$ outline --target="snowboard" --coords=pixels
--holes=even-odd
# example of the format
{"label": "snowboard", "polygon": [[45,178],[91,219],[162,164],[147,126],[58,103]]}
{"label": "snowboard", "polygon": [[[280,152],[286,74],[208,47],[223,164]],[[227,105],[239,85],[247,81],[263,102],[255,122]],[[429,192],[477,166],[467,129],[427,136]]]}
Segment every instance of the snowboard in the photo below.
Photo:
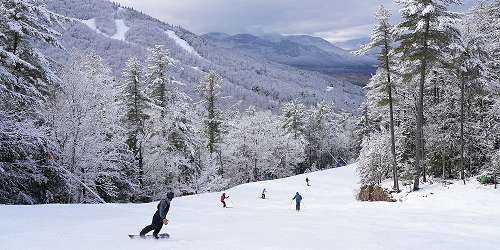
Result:
{"label": "snowboard", "polygon": [[[171,236],[167,233],[160,233],[162,234],[158,234],[159,239],[167,239]],[[139,236],[141,235],[139,235],[130,234],[128,235],[130,239],[144,239]],[[146,239],[154,239],[153,235],[147,235],[143,238]]]}

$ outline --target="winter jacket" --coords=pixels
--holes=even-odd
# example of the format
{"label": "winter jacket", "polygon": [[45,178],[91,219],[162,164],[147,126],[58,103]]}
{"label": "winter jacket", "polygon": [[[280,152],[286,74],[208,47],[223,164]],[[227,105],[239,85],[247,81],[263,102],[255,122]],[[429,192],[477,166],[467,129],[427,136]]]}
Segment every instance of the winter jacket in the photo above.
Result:
{"label": "winter jacket", "polygon": [[157,208],[161,219],[165,219],[170,207],[170,204],[171,200],[167,198],[163,199],[158,203]]}
{"label": "winter jacket", "polygon": [[297,193],[293,198],[294,199],[291,199],[296,201],[296,203],[300,203],[302,199],[302,196],[301,195]]}
{"label": "winter jacket", "polygon": [[221,202],[224,202],[225,199],[229,197],[230,196],[225,196],[225,194],[223,194],[220,199]]}

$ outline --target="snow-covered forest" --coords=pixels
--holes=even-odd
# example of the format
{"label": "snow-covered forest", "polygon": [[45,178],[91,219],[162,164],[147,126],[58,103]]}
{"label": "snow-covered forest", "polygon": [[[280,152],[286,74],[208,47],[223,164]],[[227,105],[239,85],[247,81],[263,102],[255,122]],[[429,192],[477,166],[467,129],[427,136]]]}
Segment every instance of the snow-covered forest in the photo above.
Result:
{"label": "snow-covered forest", "polygon": [[41,42],[47,46],[61,47],[59,31],[75,20],[47,10],[39,1],[23,0],[7,0],[1,2],[0,37],[1,116],[0,123],[0,203],[15,204],[121,202],[144,202],[154,200],[171,189],[178,195],[221,190],[228,187],[252,181],[284,177],[334,165],[337,159],[351,159],[355,157],[351,149],[355,147],[353,132],[355,125],[353,115],[336,111],[332,103],[321,102],[309,107],[297,100],[284,104],[279,112],[264,111],[251,106],[242,111],[238,107],[221,105],[225,97],[221,93],[225,79],[215,69],[205,73],[193,90],[198,95],[195,100],[183,91],[184,86],[174,79],[171,72],[182,71],[168,50],[162,45],[152,46],[147,53],[146,60],[130,57],[121,70],[121,76],[115,78],[112,68],[98,55],[92,51],[70,50],[64,64],[56,64],[39,49]]}
{"label": "snow-covered forest", "polygon": [[357,52],[362,54],[374,49],[379,51],[379,68],[367,86],[367,98],[362,106],[357,130],[362,139],[358,168],[363,185],[378,185],[390,178],[395,192],[406,186],[418,191],[422,181],[426,182],[429,178],[462,179],[464,184],[472,177],[482,174],[492,177],[500,173],[499,157],[500,149],[500,1],[477,1],[475,6],[464,13],[451,12],[451,8],[461,2],[453,0],[406,0],[399,2],[401,18],[399,23],[391,24],[390,11],[382,7],[376,12],[376,23],[369,43]]}
{"label": "snow-covered forest", "polygon": [[[358,54],[378,52],[379,67],[366,87],[366,99],[357,112],[344,112],[354,110],[361,92],[356,86],[319,73],[295,70],[282,66],[211,47],[180,27],[162,30],[155,26],[146,31],[163,35],[168,43],[153,43],[158,37],[143,41],[144,36],[131,36],[127,29],[141,29],[128,21],[132,12],[120,7],[117,12],[122,19],[111,18],[113,27],[91,16],[76,18],[65,14],[64,0],[49,0],[52,11],[36,0],[1,0],[0,5],[0,204],[127,202],[147,202],[162,197],[168,190],[183,195],[222,190],[244,183],[284,177],[327,168],[357,159],[362,185],[379,185],[390,178],[397,192],[404,184],[416,190],[429,178],[467,179],[476,174],[500,174],[500,1],[481,1],[465,13],[449,12],[450,5],[459,4],[459,0],[400,0],[400,23],[391,24],[390,11],[381,7],[376,14],[376,23],[370,42],[359,50]],[[86,45],[92,41],[99,41],[99,48]],[[138,19],[149,25],[154,19]],[[147,44],[147,50],[136,45]],[[80,31],[88,35],[79,38]]]}

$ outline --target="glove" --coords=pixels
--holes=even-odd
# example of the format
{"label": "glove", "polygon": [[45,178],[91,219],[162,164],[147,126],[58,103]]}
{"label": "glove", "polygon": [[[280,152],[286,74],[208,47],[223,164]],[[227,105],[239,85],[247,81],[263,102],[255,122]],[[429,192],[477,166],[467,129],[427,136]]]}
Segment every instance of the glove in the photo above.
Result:
{"label": "glove", "polygon": [[166,225],[169,223],[169,220],[165,218],[164,220],[163,218],[163,224]]}

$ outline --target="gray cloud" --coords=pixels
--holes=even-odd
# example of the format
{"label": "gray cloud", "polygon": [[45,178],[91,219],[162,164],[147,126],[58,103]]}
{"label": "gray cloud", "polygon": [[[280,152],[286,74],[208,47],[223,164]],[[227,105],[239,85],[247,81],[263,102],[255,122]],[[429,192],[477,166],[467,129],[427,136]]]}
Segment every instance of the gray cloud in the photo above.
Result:
{"label": "gray cloud", "polygon": [[397,7],[393,0],[114,0],[117,2],[141,11],[174,25],[179,25],[198,34],[210,32],[223,32],[231,34],[242,33],[251,33],[255,34],[266,33],[297,34],[303,34],[319,36],[331,41],[340,41],[367,36],[370,32],[374,19],[372,15],[381,3],[388,8],[393,10],[397,19]]}

